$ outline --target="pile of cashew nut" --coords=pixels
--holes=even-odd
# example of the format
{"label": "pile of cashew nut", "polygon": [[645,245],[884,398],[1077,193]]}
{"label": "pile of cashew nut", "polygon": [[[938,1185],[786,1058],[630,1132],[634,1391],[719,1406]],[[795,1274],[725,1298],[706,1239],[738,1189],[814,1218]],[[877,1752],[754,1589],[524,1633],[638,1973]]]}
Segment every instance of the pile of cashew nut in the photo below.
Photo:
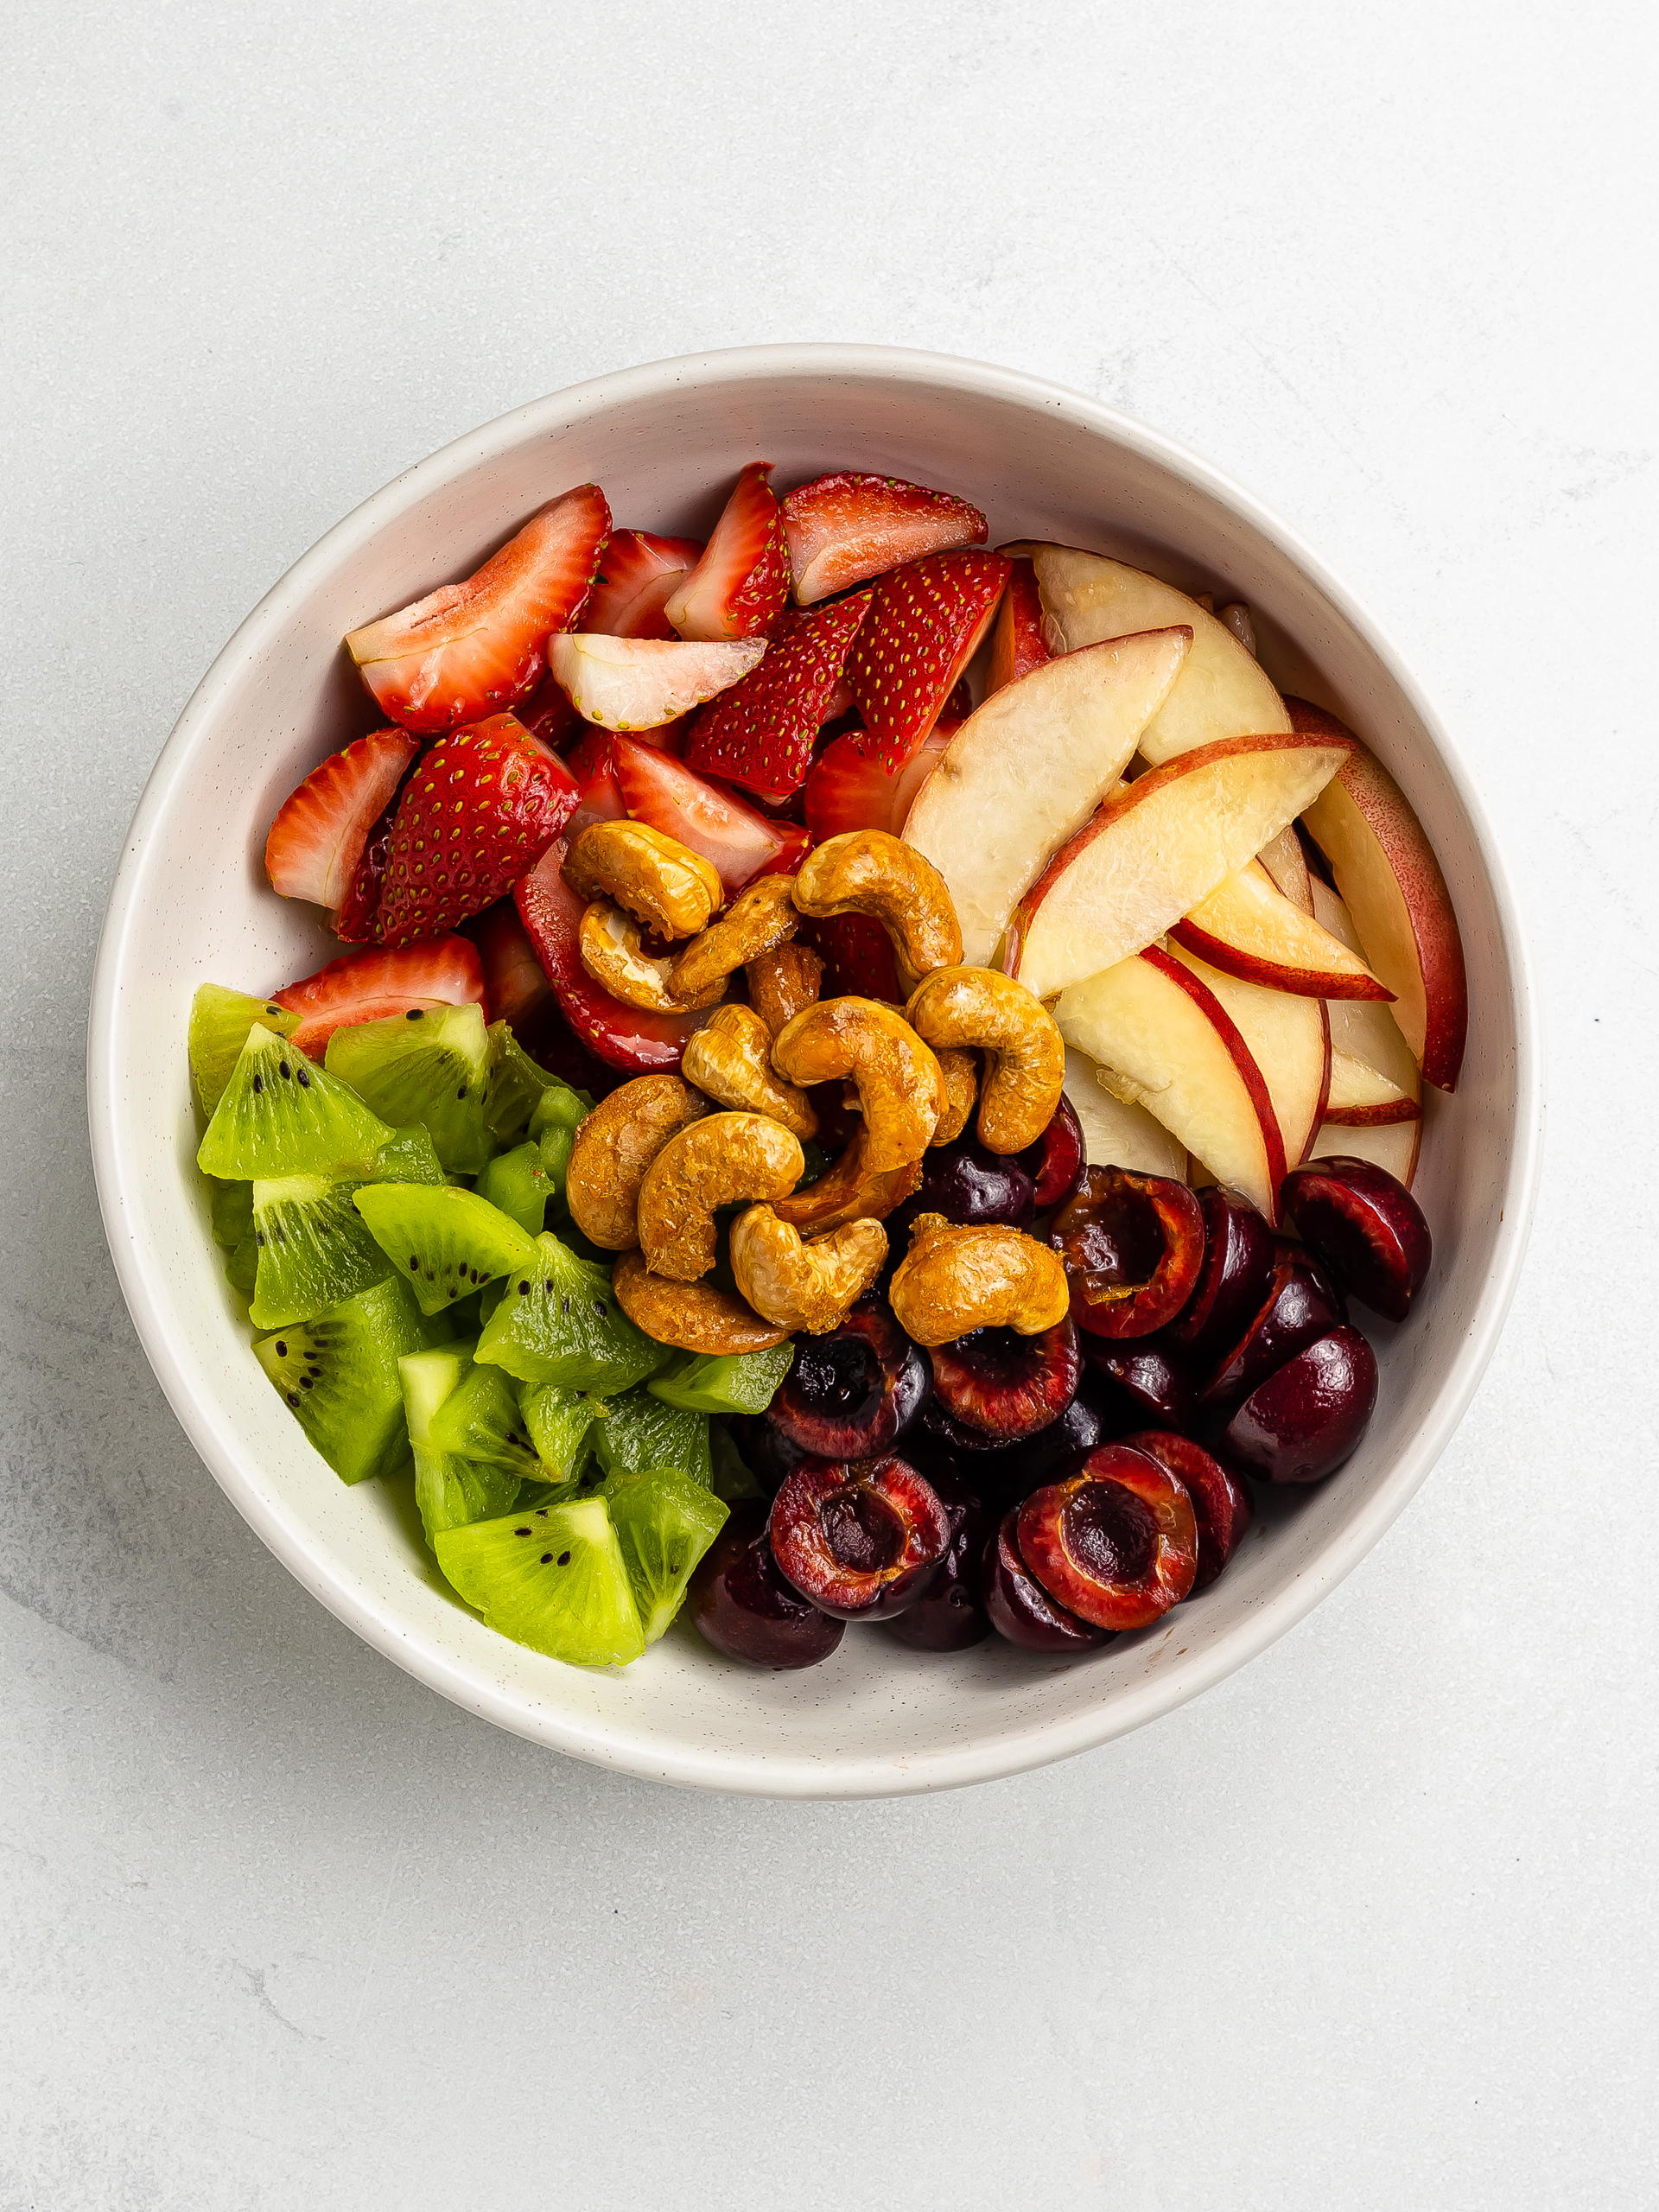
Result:
{"label": "pile of cashew nut", "polygon": [[[880,830],[849,831],[816,848],[794,876],[763,876],[722,911],[719,875],[702,856],[645,824],[623,820],[590,824],[564,861],[565,880],[588,902],[580,929],[581,957],[594,980],[626,1003],[660,1010],[715,1009],[686,1044],[680,1073],[641,1076],[609,1095],[578,1128],[566,1179],[571,1218],[591,1243],[620,1255],[613,1278],[620,1304],[657,1341],[702,1353],[742,1353],[835,1328],[887,1266],[887,1217],[919,1188],[926,1149],[957,1139],[977,1106],[976,1135],[989,1151],[1016,1154],[1041,1138],[1061,1098],[1065,1048],[1051,1014],[1020,982],[991,970],[963,965],[960,929],[945,882],[921,855]],[[921,1214],[889,1292],[895,1317],[917,1343],[938,1344],[987,1325],[1034,1333],[1057,1325],[1068,1308],[1061,1259],[1033,1237],[1007,1227],[961,1227]],[[822,962],[794,938],[801,920],[849,913],[871,916],[887,930],[908,1000],[902,1007],[864,996],[821,1000]],[[856,1132],[824,1174],[802,1190],[805,1142],[819,1129],[810,1092],[824,1083],[846,1084],[857,1110]],[[719,1214],[741,1205],[725,1239],[734,1291],[707,1281],[719,1259]],[[747,1002],[727,995],[741,969]]]}

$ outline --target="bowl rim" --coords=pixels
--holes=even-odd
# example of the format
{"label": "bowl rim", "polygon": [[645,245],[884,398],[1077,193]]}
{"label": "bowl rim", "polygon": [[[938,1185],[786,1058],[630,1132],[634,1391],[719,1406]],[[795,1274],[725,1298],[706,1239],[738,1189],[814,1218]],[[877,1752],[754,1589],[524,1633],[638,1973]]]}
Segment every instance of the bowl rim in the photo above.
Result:
{"label": "bowl rim", "polygon": [[[925,1792],[1004,1777],[1091,1750],[1166,1714],[1233,1674],[1297,1624],[1370,1552],[1421,1485],[1470,1404],[1503,1328],[1524,1259],[1541,1169],[1544,1108],[1543,1032],[1527,935],[1503,853],[1466,762],[1390,635],[1297,532],[1247,489],[1174,439],[1103,402],[1025,372],[931,351],[858,344],[789,343],[710,350],[643,364],[566,387],[468,431],[393,478],[334,524],[273,584],[224,645],[189,698],[149,774],[117,866],[101,929],[88,1019],[87,1082],[91,1147],[99,1205],[118,1281],[143,1350],[188,1440],[242,1516],[305,1588],[372,1646],[451,1701],[522,1737],[614,1770],[684,1786],[761,1796],[855,1798]],[[567,1716],[426,1644],[261,1497],[243,1465],[246,1450],[186,1376],[176,1351],[165,1282],[129,1229],[115,1107],[124,950],[140,885],[141,862],[190,767],[196,741],[227,691],[283,621],[294,600],[405,511],[504,449],[619,401],[652,400],[691,383],[704,387],[791,376],[850,377],[957,390],[1039,410],[1115,442],[1187,482],[1274,544],[1372,649],[1425,730],[1465,813],[1489,877],[1513,985],[1516,1113],[1510,1171],[1491,1267],[1470,1313],[1452,1369],[1427,1415],[1355,1516],[1302,1572],[1209,1647],[1151,1675],[1101,1707],[988,1741],[969,1739],[904,1762],[884,1756],[798,1758],[722,1748],[676,1747],[626,1725]]]}

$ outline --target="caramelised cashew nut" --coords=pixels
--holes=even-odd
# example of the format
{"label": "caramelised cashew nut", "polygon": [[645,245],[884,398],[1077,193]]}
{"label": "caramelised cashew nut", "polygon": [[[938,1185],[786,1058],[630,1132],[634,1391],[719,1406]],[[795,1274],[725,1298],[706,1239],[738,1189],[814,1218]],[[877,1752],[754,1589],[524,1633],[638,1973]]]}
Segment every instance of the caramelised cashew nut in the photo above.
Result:
{"label": "caramelised cashew nut", "polygon": [[659,1073],[639,1077],[609,1094],[577,1126],[567,1172],[565,1197],[575,1225],[591,1243],[608,1250],[626,1251],[639,1244],[636,1216],[640,1184],[652,1160],[671,1139],[709,1112],[707,1101],[675,1074]]}
{"label": "caramelised cashew nut", "polygon": [[827,1233],[855,1218],[884,1219],[919,1188],[924,1169],[920,1159],[887,1171],[871,1172],[863,1166],[864,1129],[861,1127],[849,1141],[839,1158],[813,1184],[772,1204],[776,1215],[809,1235]]}
{"label": "caramelised cashew nut", "polygon": [[849,1077],[857,1090],[865,1132],[862,1166],[879,1173],[921,1158],[938,1122],[943,1102],[943,1085],[937,1058],[899,1013],[872,999],[842,997],[810,1006],[788,1023],[772,1046],[772,1065],[785,1079],[805,1088],[820,1082]]}
{"label": "caramelised cashew nut", "polygon": [[1065,1267],[1059,1255],[1020,1230],[1001,1224],[953,1226],[940,1214],[922,1214],[913,1222],[908,1249],[893,1277],[889,1295],[893,1315],[914,1341],[925,1346],[946,1343],[983,1327],[1008,1327],[1028,1336],[1057,1325],[1067,1314],[1070,1300]]}
{"label": "caramelised cashew nut", "polygon": [[714,988],[716,996],[734,970],[791,938],[800,921],[792,899],[792,878],[775,875],[762,878],[741,893],[725,914],[702,931],[675,961],[668,976],[669,988],[677,1003],[689,1007],[709,1002],[707,997],[696,995]]}
{"label": "caramelised cashew nut", "polygon": [[938,1147],[952,1142],[960,1135],[974,1108],[978,1093],[978,1068],[972,1052],[947,1045],[936,1050],[942,1077],[944,1103],[930,1146]]}
{"label": "caramelised cashew nut", "polygon": [[819,1120],[804,1091],[781,1081],[771,1070],[772,1033],[751,1007],[734,1004],[720,1007],[686,1045],[681,1062],[684,1077],[723,1107],[760,1114],[778,1121],[803,1141],[816,1135]]}
{"label": "caramelised cashew nut", "polygon": [[650,1011],[683,1013],[719,999],[724,988],[724,979],[718,980],[703,997],[692,1001],[672,995],[669,982],[671,957],[648,956],[642,948],[640,924],[615,904],[600,899],[585,908],[579,927],[578,949],[585,971],[606,991],[626,1004]]}
{"label": "caramelised cashew nut", "polygon": [[670,939],[692,937],[705,927],[724,902],[724,887],[713,864],[670,836],[636,820],[620,819],[591,823],[575,838],[560,871],[567,886],[588,901],[606,897],[626,909],[657,934]]}
{"label": "caramelised cashew nut", "polygon": [[708,1284],[678,1282],[650,1273],[640,1253],[632,1250],[620,1259],[613,1273],[613,1287],[620,1306],[627,1317],[657,1342],[690,1351],[716,1356],[741,1355],[770,1349],[783,1342],[790,1332],[760,1319],[739,1294]]}
{"label": "caramelised cashew nut", "polygon": [[728,1250],[738,1288],[757,1313],[783,1328],[818,1335],[839,1325],[849,1308],[879,1276],[887,1255],[887,1236],[879,1220],[856,1219],[808,1244],[797,1229],[779,1219],[769,1205],[757,1205],[747,1209],[731,1225]]}
{"label": "caramelised cashew nut", "polygon": [[831,837],[809,855],[795,879],[794,901],[800,912],[817,918],[858,912],[880,922],[892,941],[901,985],[907,993],[932,969],[959,963],[963,954],[961,933],[951,897],[942,874],[918,851],[884,831],[861,829]]}
{"label": "caramelised cashew nut", "polygon": [[1021,983],[995,970],[957,965],[934,972],[915,989],[905,1011],[918,1033],[937,1047],[981,1047],[989,1056],[981,1094],[977,1130],[982,1144],[998,1154],[1020,1152],[1042,1136],[1059,1103],[1065,1073],[1065,1045],[1052,1014]]}
{"label": "caramelised cashew nut", "polygon": [[750,1003],[775,1038],[797,1014],[818,999],[824,963],[816,953],[795,942],[782,944],[747,963],[746,973]]}
{"label": "caramelised cashew nut", "polygon": [[709,1116],[674,1135],[652,1161],[640,1185],[637,1214],[639,1239],[652,1273],[684,1282],[696,1282],[714,1266],[716,1256],[715,1211],[739,1202],[779,1198],[793,1189],[805,1166],[800,1141],[779,1122],[755,1113],[728,1112]]}

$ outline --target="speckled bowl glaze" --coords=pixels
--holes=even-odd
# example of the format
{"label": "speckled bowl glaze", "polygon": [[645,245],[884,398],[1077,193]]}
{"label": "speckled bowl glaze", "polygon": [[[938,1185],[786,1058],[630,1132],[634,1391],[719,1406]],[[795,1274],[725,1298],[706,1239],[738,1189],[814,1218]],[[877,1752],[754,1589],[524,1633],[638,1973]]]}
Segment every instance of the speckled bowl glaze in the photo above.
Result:
{"label": "speckled bowl glaze", "polygon": [[[471,433],[397,479],[335,527],[283,577],[227,644],[190,702],[148,782],[115,880],[102,938],[89,1030],[89,1109],[99,1193],[117,1270],[146,1351],[184,1429],[216,1479],[272,1551],[342,1621],[433,1689],[494,1723],[565,1753],[680,1785],[783,1796],[863,1796],[931,1790],[1000,1777],[1092,1748],[1163,1714],[1240,1667],[1309,1611],[1376,1541],[1427,1474],[1475,1390],[1508,1309],[1532,1214],[1543,1109],[1539,1026],[1516,902],[1472,783],[1430,705],[1377,626],[1294,534],[1238,487],[1159,434],[1084,397],[1010,371],[925,353],[848,346],[740,349],[635,368],[551,396]],[[339,641],[350,628],[468,572],[542,501],[575,482],[601,480],[620,520],[665,531],[707,532],[736,468],[758,454],[774,460],[782,485],[848,464],[906,475],[968,494],[988,512],[991,539],[1051,537],[1127,556],[1188,587],[1250,602],[1271,671],[1355,723],[1402,783],[1433,839],[1458,906],[1468,960],[1472,1024],[1459,1096],[1432,1100],[1418,1186],[1437,1240],[1434,1273],[1408,1329],[1373,1328],[1382,1368],[1379,1410],[1357,1457],[1311,1494],[1274,1497],[1222,1580],[1153,1628],[1079,1662],[1045,1663],[995,1643],[948,1659],[912,1653],[874,1627],[852,1630],[831,1662],[795,1675],[758,1675],[718,1660],[684,1622],[626,1672],[588,1674],[516,1647],[490,1632],[444,1589],[399,1484],[340,1485],[257,1369],[209,1232],[184,1049],[190,995],[208,978],[262,993],[319,964],[334,948],[306,911],[269,893],[260,860],[272,810],[305,772],[373,720]]]}

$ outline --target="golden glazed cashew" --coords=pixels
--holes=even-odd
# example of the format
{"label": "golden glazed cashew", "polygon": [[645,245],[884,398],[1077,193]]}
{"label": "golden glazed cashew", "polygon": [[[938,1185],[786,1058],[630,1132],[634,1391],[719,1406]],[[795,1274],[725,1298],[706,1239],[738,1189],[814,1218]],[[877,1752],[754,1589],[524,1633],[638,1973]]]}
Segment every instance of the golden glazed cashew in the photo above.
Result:
{"label": "golden glazed cashew", "polygon": [[605,1249],[626,1251],[639,1244],[636,1217],[639,1188],[647,1167],[669,1140],[708,1113],[707,1102],[673,1073],[640,1076],[611,1093],[580,1123],[575,1132],[566,1179],[567,1203],[575,1225],[590,1243]]}
{"label": "golden glazed cashew", "polygon": [[888,1237],[880,1221],[857,1219],[808,1244],[796,1228],[780,1220],[769,1205],[748,1207],[732,1224],[729,1238],[730,1262],[740,1290],[757,1313],[784,1328],[817,1335],[838,1326],[850,1306],[876,1279],[885,1263]]}
{"label": "golden glazed cashew", "polygon": [[973,1109],[978,1092],[978,1069],[972,1052],[948,1046],[936,1050],[942,1077],[944,1104],[930,1145],[936,1147],[953,1142],[961,1134]]}
{"label": "golden glazed cashew", "polygon": [[796,943],[785,943],[749,962],[745,969],[750,1003],[775,1038],[797,1014],[818,999],[824,963],[814,951]]}
{"label": "golden glazed cashew", "polygon": [[857,1218],[885,1219],[920,1186],[924,1169],[920,1160],[875,1173],[863,1166],[864,1131],[861,1126],[836,1162],[813,1184],[772,1204],[777,1216],[810,1235],[824,1234]]}
{"label": "golden glazed cashew", "polygon": [[671,836],[644,823],[626,819],[590,823],[575,841],[562,867],[563,880],[573,891],[589,901],[604,897],[619,904],[660,937],[671,939],[694,936],[705,926],[723,903],[724,893],[719,874],[711,863]]}
{"label": "golden glazed cashew", "polygon": [[723,1107],[765,1115],[779,1122],[803,1141],[816,1135],[819,1120],[804,1091],[774,1076],[771,1067],[772,1033],[752,1007],[736,1004],[721,1007],[684,1046],[681,1070],[686,1079]]}
{"label": "golden glazed cashew", "polygon": [[1065,1267],[1058,1255],[1022,1231],[1003,1225],[952,1226],[939,1214],[922,1214],[913,1223],[907,1253],[893,1276],[889,1296],[893,1315],[913,1340],[924,1346],[946,1343],[980,1328],[1001,1326],[1030,1336],[1057,1325],[1067,1314],[1070,1300]]}
{"label": "golden glazed cashew", "polygon": [[857,1091],[865,1132],[862,1166],[880,1173],[921,1158],[937,1125],[943,1102],[942,1080],[936,1056],[897,1011],[871,999],[844,997],[813,1004],[790,1021],[772,1046],[772,1065],[786,1079],[805,1088],[820,1082],[849,1077]]}
{"label": "golden glazed cashew", "polygon": [[792,1189],[805,1167],[800,1141],[779,1122],[754,1113],[728,1112],[708,1116],[671,1138],[652,1161],[640,1186],[637,1215],[639,1240],[652,1273],[684,1282],[697,1282],[715,1262],[716,1254],[715,1211],[739,1202],[782,1198]]}
{"label": "golden glazed cashew", "polygon": [[957,965],[938,970],[924,979],[909,1001],[906,1014],[918,1033],[937,1047],[981,1047],[988,1054],[977,1124],[980,1139],[989,1150],[1003,1154],[1020,1152],[1042,1136],[1059,1103],[1065,1073],[1065,1045],[1052,1014],[1021,983],[993,969]]}
{"label": "golden glazed cashew", "polygon": [[901,987],[908,993],[931,970],[962,961],[962,938],[954,906],[942,874],[918,851],[885,831],[862,830],[842,833],[821,844],[805,859],[795,880],[794,902],[801,912],[817,918],[852,912],[868,916],[882,924],[892,941]]}
{"label": "golden glazed cashew", "polygon": [[649,1273],[642,1255],[635,1250],[624,1255],[613,1270],[613,1287],[619,1304],[631,1320],[658,1343],[690,1351],[718,1356],[745,1354],[770,1349],[784,1341],[790,1332],[760,1319],[740,1295],[702,1283],[690,1284],[668,1280]]}
{"label": "golden glazed cashew", "polygon": [[744,891],[721,918],[702,931],[675,961],[668,978],[670,990],[679,1005],[690,1006],[709,1003],[708,997],[696,995],[712,990],[718,996],[731,973],[791,938],[800,921],[792,899],[792,877],[766,876]]}
{"label": "golden glazed cashew", "polygon": [[593,902],[584,911],[579,928],[578,950],[585,970],[606,991],[626,1004],[650,1011],[683,1013],[720,998],[724,982],[716,982],[711,991],[693,1003],[673,996],[669,987],[670,957],[652,957],[642,950],[640,925],[620,907],[602,899]]}

